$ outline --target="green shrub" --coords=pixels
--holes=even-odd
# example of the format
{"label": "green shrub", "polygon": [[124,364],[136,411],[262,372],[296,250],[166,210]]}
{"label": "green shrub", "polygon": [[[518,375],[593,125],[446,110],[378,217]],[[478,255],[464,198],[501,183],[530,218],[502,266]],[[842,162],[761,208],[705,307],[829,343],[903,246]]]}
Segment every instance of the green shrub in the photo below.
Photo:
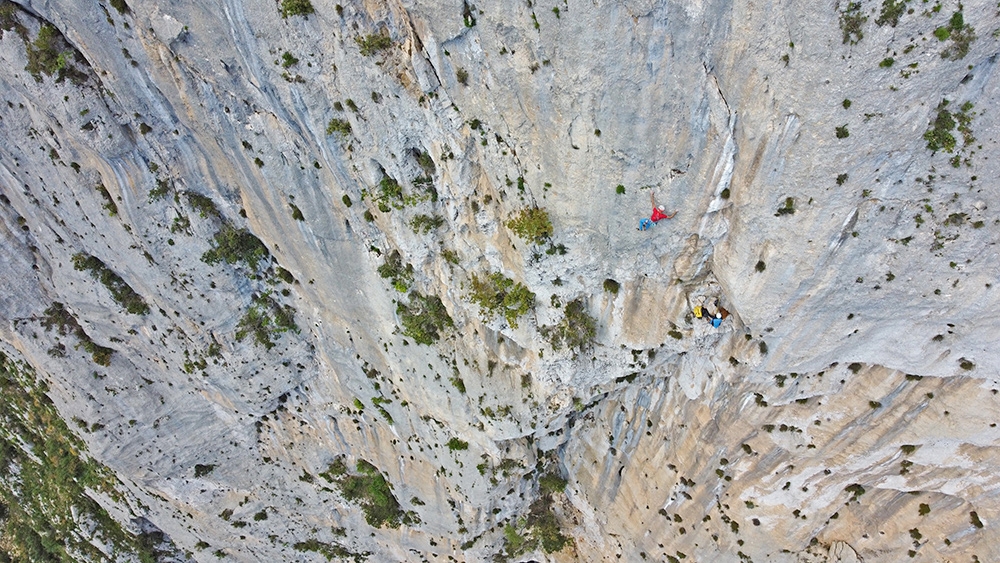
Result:
{"label": "green shrub", "polygon": [[540,245],[547,241],[553,234],[553,227],[546,209],[535,207],[522,209],[514,218],[509,220],[506,224],[517,236],[534,244]]}
{"label": "green shrub", "polygon": [[[48,396],[48,386],[31,368],[0,353],[0,412],[2,416],[2,431],[0,435],[0,529],[0,561],[51,563],[66,561],[108,561],[110,552],[120,559],[145,563],[174,558],[173,547],[164,536],[152,532],[135,534],[126,531],[100,504],[93,500],[93,496],[122,500],[124,495],[112,471],[89,457],[86,444],[71,431]],[[118,504],[127,511],[122,516],[131,517],[127,505]],[[99,544],[92,543],[95,536],[100,538]]]}
{"label": "green shrub", "polygon": [[315,12],[314,8],[309,0],[282,0],[280,7],[282,18],[285,18],[296,15],[307,16]]}
{"label": "green shrub", "polygon": [[199,212],[199,214],[202,218],[215,217],[219,217],[221,216],[212,199],[208,197],[195,192],[187,191],[185,195],[191,208]]}
{"label": "green shrub", "polygon": [[398,209],[402,208],[405,204],[403,190],[402,186],[393,178],[389,176],[384,176],[379,183],[377,200],[385,204],[389,204]]}
{"label": "green shrub", "polygon": [[368,34],[366,36],[354,38],[358,45],[363,56],[371,56],[381,50],[388,49],[393,43],[388,34],[384,32]]}
{"label": "green shrub", "polygon": [[958,142],[952,132],[957,127],[963,138],[964,145],[969,145],[975,141],[970,127],[972,118],[971,111],[973,107],[972,102],[967,102],[961,106],[958,112],[953,113],[946,108],[949,104],[948,100],[942,100],[936,109],[937,113],[923,137],[927,144],[927,148],[933,151],[942,150],[951,154],[955,149]]}
{"label": "green shrub", "polygon": [[554,350],[558,350],[565,346],[576,354],[585,350],[591,346],[596,335],[596,319],[588,314],[583,299],[578,299],[564,305],[564,318],[556,325],[549,327],[540,327],[540,332],[550,343]]}
{"label": "green shrub", "polygon": [[299,221],[304,221],[304,216],[299,208],[293,203],[289,202],[289,205],[291,209],[293,219]]}
{"label": "green shrub", "polygon": [[110,3],[116,10],[120,15],[126,15],[131,13],[130,7],[126,4],[125,0],[110,0]]}
{"label": "green shrub", "polygon": [[0,5],[0,30],[8,31],[15,30],[26,42],[27,38],[27,31],[20,22],[18,16],[19,10],[19,6],[11,2],[2,2]]}
{"label": "green shrub", "polygon": [[616,186],[616,193],[620,195],[624,195],[626,190],[625,189],[624,185],[620,184]]}
{"label": "green shrub", "polygon": [[852,103],[850,99],[844,99],[842,103],[842,105],[844,109],[848,109],[851,107]]}
{"label": "green shrub", "polygon": [[880,12],[875,21],[877,25],[881,26],[888,24],[892,27],[896,27],[901,16],[904,12],[908,0],[883,0]]}
{"label": "green shrub", "polygon": [[170,233],[180,233],[191,234],[190,229],[191,224],[188,216],[184,215],[181,215],[174,217],[170,229]]}
{"label": "green shrub", "polygon": [[343,137],[346,137],[350,135],[352,130],[349,122],[346,119],[332,118],[329,122],[326,128],[326,135],[328,136],[337,133]]}
{"label": "green shrub", "polygon": [[939,27],[933,32],[934,36],[942,42],[951,39],[953,43],[942,51],[941,57],[953,60],[958,60],[965,57],[968,53],[972,42],[976,39],[974,28],[964,22],[964,17],[962,11],[957,11],[950,17],[948,25]]}
{"label": "green shrub", "polygon": [[297,58],[289,52],[285,51],[282,55],[282,59],[281,66],[286,69],[291,67],[298,63],[299,59]]}
{"label": "green shrub", "polygon": [[425,214],[419,214],[410,221],[410,226],[415,234],[426,234],[438,228],[444,224],[444,219],[437,215],[430,216]]}
{"label": "green shrub", "polygon": [[863,26],[869,17],[862,12],[862,7],[860,2],[849,2],[845,10],[840,15],[840,27],[842,31],[844,44],[850,43],[852,45],[856,44],[863,39]]}
{"label": "green shrub", "polygon": [[604,281],[603,285],[603,289],[607,292],[617,296],[620,288],[620,284],[616,280],[608,278]]}
{"label": "green shrub", "polygon": [[436,295],[424,296],[417,292],[411,292],[409,296],[409,303],[397,302],[397,314],[403,327],[402,333],[414,339],[418,344],[431,345],[439,339],[442,332],[454,326],[453,320],[449,315],[440,298]]}
{"label": "green shrub", "polygon": [[244,316],[238,322],[235,337],[237,341],[241,341],[250,334],[254,337],[254,343],[262,346],[269,351],[274,345],[272,339],[289,330],[300,332],[294,321],[294,309],[288,305],[280,305],[266,294],[254,299]]}
{"label": "green shrub", "polygon": [[976,511],[972,511],[968,514],[970,514],[970,523],[977,528],[983,528],[984,526],[978,515]]}
{"label": "green shrub", "polygon": [[450,451],[456,451],[467,450],[469,446],[468,442],[462,440],[456,437],[449,438],[447,445]]}
{"label": "green shrub", "polygon": [[377,271],[380,276],[385,279],[389,279],[393,287],[399,292],[404,293],[408,291],[410,285],[413,281],[414,270],[411,264],[408,263],[404,264],[400,253],[394,249],[385,259],[384,263],[378,267]]}
{"label": "green shrub", "polygon": [[350,197],[346,194],[345,193],[342,197],[342,201],[346,207],[350,208],[353,204],[353,203]]}
{"label": "green shrub", "polygon": [[194,477],[199,478],[209,474],[217,467],[213,464],[196,464],[194,467]]}
{"label": "green shrub", "polygon": [[472,302],[479,306],[481,315],[486,321],[502,315],[512,328],[518,328],[517,319],[525,314],[534,306],[535,294],[522,284],[511,279],[498,272],[494,272],[481,277],[473,274],[470,281],[470,292],[467,297]]}
{"label": "green shrub", "polygon": [[759,260],[755,266],[755,270],[758,272],[762,272],[766,270],[766,265],[764,261],[763,260]]}
{"label": "green shrub", "polygon": [[86,352],[90,353],[93,361],[100,365],[109,366],[114,350],[97,344],[89,337],[71,312],[66,309],[62,303],[55,302],[45,310],[41,323],[47,332],[55,327],[59,335],[66,335],[73,334],[78,340],[77,348],[82,347]]}
{"label": "green shrub", "polygon": [[856,483],[845,487],[844,490],[852,494],[852,500],[857,500],[866,492],[864,487],[861,485]]}
{"label": "green shrub", "polygon": [[129,313],[139,315],[146,315],[150,309],[141,296],[136,293],[122,278],[109,268],[99,258],[82,253],[76,253],[72,259],[75,269],[79,271],[89,270],[93,278],[99,280],[109,291],[113,299]]}
{"label": "green shrub", "polygon": [[275,275],[284,282],[288,284],[292,284],[296,281],[292,273],[286,269],[280,266],[275,269]]}
{"label": "green shrub", "polygon": [[542,494],[551,494],[564,491],[568,481],[555,473],[547,473],[539,478],[539,486]]}
{"label": "green shrub", "polygon": [[34,41],[25,45],[28,64],[25,68],[39,83],[42,79],[42,75],[49,76],[56,75],[56,82],[62,82],[68,75],[74,82],[86,77],[73,67],[74,52],[57,28],[47,23],[42,24]]}
{"label": "green shrub", "polygon": [[442,249],[441,254],[442,258],[447,262],[453,265],[458,265],[460,262],[460,258],[457,252],[453,250],[449,249]]}
{"label": "green shrub", "polygon": [[774,215],[777,216],[790,215],[795,213],[794,204],[794,197],[786,197],[783,207],[779,207]]}
{"label": "green shrub", "polygon": [[398,528],[405,516],[384,477],[374,465],[362,459],[357,462],[356,469],[359,475],[350,475],[345,472],[338,475],[329,474],[332,481],[336,484],[345,500],[358,504],[364,513],[366,522],[373,527],[383,527]]}
{"label": "green shrub", "polygon": [[551,508],[551,500],[539,499],[532,504],[527,522],[530,530],[531,536],[537,539],[545,553],[554,553],[560,551],[573,540],[563,535],[557,519]]}
{"label": "green shrub", "polygon": [[292,546],[296,551],[303,552],[315,552],[325,556],[328,561],[336,560],[343,561],[350,559],[357,561],[364,561],[367,557],[369,553],[355,553],[341,545],[326,543],[312,538],[303,542],[297,542]]}
{"label": "green shrub", "polygon": [[417,163],[425,173],[427,176],[431,176],[435,173],[436,167],[432,157],[429,153],[424,152],[414,149]]}
{"label": "green shrub", "polygon": [[148,193],[148,201],[151,203],[168,195],[172,188],[167,180],[159,179],[157,182],[157,187],[152,189]]}
{"label": "green shrub", "polygon": [[116,216],[118,212],[117,207],[111,194],[103,184],[97,184],[96,189],[101,195],[105,202],[103,206],[108,212],[110,216]]}
{"label": "green shrub", "polygon": [[469,76],[467,71],[463,68],[459,68],[456,73],[457,80],[461,85],[466,86],[468,85],[468,80]]}
{"label": "green shrub", "polygon": [[879,65],[882,68],[888,68],[894,65],[894,58],[890,57],[887,57],[880,62]]}
{"label": "green shrub", "polygon": [[844,184],[849,179],[849,175],[846,173],[842,173],[837,176],[836,180],[836,184],[839,186]]}
{"label": "green shrub", "polygon": [[959,359],[959,365],[961,369],[968,371],[975,369],[975,364],[971,361],[963,357]]}
{"label": "green shrub", "polygon": [[846,123],[845,125],[839,126],[835,128],[835,132],[836,138],[841,139],[849,137],[849,133]]}
{"label": "green shrub", "polygon": [[237,229],[227,223],[214,235],[214,247],[202,254],[201,260],[209,265],[213,265],[219,262],[224,262],[231,265],[242,264],[255,272],[261,262],[270,263],[270,253],[260,240],[247,229]]}

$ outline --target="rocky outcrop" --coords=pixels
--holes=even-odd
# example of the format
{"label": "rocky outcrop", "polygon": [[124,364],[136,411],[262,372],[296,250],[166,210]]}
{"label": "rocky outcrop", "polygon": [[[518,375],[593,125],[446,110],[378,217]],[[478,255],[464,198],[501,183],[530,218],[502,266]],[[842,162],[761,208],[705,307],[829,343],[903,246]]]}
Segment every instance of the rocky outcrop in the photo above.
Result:
{"label": "rocky outcrop", "polygon": [[[997,12],[988,2],[922,4],[912,0],[808,5],[789,2],[597,2],[578,4],[419,2],[91,4],[68,1],[0,5],[3,113],[0,306],[4,350],[33,366],[64,419],[84,421],[89,454],[110,468],[140,503],[136,511],[197,560],[437,559],[806,561],[996,559],[997,386],[996,181]],[[640,232],[651,194],[678,215]],[[693,314],[698,305],[731,312],[718,328]]]}

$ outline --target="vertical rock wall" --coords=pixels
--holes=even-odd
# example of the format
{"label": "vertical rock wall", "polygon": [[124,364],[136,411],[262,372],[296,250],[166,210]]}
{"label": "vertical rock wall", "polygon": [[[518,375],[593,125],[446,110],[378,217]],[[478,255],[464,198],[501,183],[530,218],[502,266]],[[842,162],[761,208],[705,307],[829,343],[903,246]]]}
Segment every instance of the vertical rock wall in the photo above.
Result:
{"label": "vertical rock wall", "polygon": [[[64,418],[85,420],[87,446],[148,508],[147,517],[197,560],[455,559],[651,560],[820,560],[858,554],[868,560],[995,558],[997,405],[996,170],[997,9],[988,3],[623,2],[559,3],[378,2],[286,3],[4,3],[0,171],[3,340],[37,369]],[[534,293],[534,308],[514,323],[484,314],[468,295],[489,272],[500,272]],[[385,477],[400,511],[381,521],[344,488],[344,474],[365,476],[363,459]],[[576,301],[597,329],[582,347],[555,349],[548,337]],[[554,234],[539,244],[521,238],[508,224],[523,208],[546,209]],[[648,231],[636,230],[651,195],[678,214]],[[452,324],[407,326],[407,311],[432,308],[435,296]],[[700,303],[732,312],[718,329],[691,314]]]}

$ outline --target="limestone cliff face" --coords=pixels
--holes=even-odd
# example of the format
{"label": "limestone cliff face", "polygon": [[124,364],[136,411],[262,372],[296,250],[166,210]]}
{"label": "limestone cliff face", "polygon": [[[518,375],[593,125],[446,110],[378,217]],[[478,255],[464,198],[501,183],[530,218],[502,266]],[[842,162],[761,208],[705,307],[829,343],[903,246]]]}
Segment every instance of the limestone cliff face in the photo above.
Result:
{"label": "limestone cliff face", "polygon": [[[369,556],[372,560],[735,561],[1000,559],[995,537],[1000,529],[997,254],[998,134],[998,12],[994,3],[718,1],[471,2],[85,2],[63,1],[3,4],[0,245],[4,349],[35,367],[63,416],[100,429],[82,434],[92,456],[112,469],[141,504],[138,511],[198,561],[290,561]],[[485,314],[469,295],[494,271],[533,292],[533,308],[518,319]],[[381,526],[342,485],[362,459],[384,476],[400,510]],[[538,206],[548,212],[553,234],[535,245],[509,226],[522,210]],[[648,231],[636,230],[651,195],[678,214]],[[571,309],[583,336],[577,347],[551,344]],[[718,329],[691,314],[700,303],[732,312]]]}

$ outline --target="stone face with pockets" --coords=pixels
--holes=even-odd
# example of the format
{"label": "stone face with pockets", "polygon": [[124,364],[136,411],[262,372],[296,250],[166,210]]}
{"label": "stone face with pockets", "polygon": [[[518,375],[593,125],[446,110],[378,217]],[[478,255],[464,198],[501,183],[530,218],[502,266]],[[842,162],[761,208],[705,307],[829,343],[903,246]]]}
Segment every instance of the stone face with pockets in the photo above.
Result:
{"label": "stone face with pockets", "polygon": [[[0,351],[33,366],[68,427],[129,492],[88,491],[116,520],[154,525],[196,561],[312,561],[368,553],[371,561],[462,560],[649,561],[887,561],[1000,560],[1000,440],[997,387],[1000,302],[996,274],[1000,189],[1000,74],[996,66],[996,3],[843,2],[639,0],[552,3],[389,0],[382,2],[50,1],[0,5],[0,194]],[[691,311],[707,295],[731,311],[715,330]],[[644,233],[647,191],[677,216]],[[538,212],[516,232],[511,221],[537,206]]]}

